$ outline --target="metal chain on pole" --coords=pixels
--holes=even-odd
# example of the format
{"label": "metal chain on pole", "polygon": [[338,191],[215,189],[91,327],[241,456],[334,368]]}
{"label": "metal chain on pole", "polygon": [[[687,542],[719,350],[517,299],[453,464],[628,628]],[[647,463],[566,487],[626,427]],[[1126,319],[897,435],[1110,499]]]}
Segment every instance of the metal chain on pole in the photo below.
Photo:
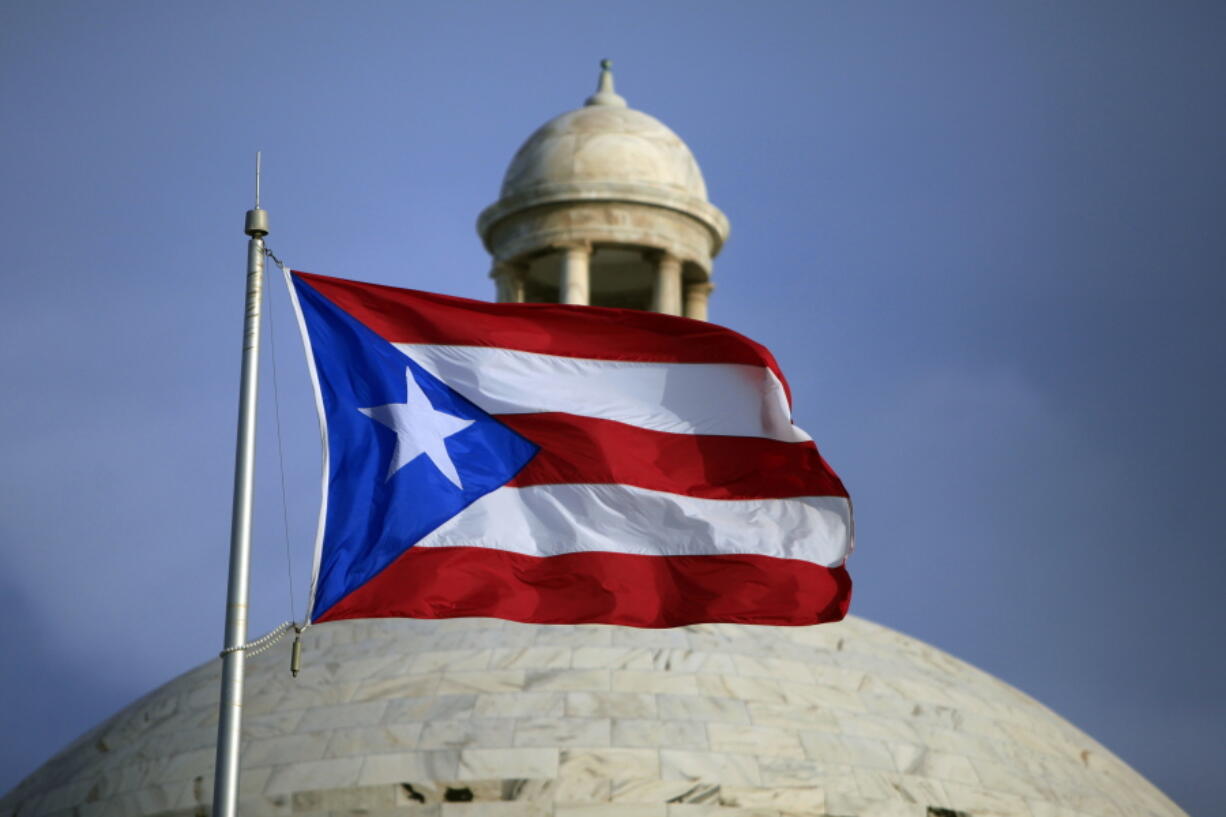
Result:
{"label": "metal chain on pole", "polygon": [[219,654],[219,658],[233,652],[244,651],[248,655],[256,655],[272,646],[291,630],[301,634],[310,625],[299,625],[293,621],[285,621],[276,628],[258,639],[244,644],[225,648]]}

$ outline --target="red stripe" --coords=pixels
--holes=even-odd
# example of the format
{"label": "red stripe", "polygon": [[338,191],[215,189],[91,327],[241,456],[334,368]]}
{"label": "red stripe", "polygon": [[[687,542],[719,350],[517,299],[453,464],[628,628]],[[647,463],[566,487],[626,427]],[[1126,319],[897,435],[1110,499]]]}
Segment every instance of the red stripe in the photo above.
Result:
{"label": "red stripe", "polygon": [[389,342],[484,346],[589,359],[703,363],[731,363],[769,367],[776,375],[790,398],[787,383],[773,356],[765,347],[729,329],[711,323],[638,310],[536,303],[522,304],[493,303],[293,271],[292,273]]}
{"label": "red stripe", "polygon": [[614,421],[559,413],[500,415],[496,418],[541,447],[540,453],[508,484],[515,486],[573,483],[619,483],[700,498],[723,499],[783,498],[803,496],[848,496],[845,487],[821,457],[814,442],[790,443],[762,438],[676,434],[648,430]]}
{"label": "red stripe", "polygon": [[753,555],[658,557],[600,552],[583,552],[543,558],[490,549],[457,547],[453,548],[411,548],[377,576],[330,608],[315,621],[384,617],[447,618],[477,616],[533,623],[597,623],[656,628],[707,622],[782,625],[806,625],[843,619],[850,601],[851,581],[844,567],[826,568],[806,562]]}

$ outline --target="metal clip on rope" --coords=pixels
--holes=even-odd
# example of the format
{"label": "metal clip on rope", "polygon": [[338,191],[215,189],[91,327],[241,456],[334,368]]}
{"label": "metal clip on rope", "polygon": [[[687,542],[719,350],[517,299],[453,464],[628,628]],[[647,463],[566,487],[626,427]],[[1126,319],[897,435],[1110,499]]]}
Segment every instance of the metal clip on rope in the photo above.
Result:
{"label": "metal clip on rope", "polygon": [[281,261],[271,249],[266,246],[263,251],[265,255],[270,258],[276,263],[278,267],[284,271],[286,268],[285,263]]}
{"label": "metal clip on rope", "polygon": [[302,653],[301,640],[301,633],[303,628],[294,627],[297,631],[292,647],[291,654],[291,671],[292,677],[297,677],[301,667],[301,657]]}

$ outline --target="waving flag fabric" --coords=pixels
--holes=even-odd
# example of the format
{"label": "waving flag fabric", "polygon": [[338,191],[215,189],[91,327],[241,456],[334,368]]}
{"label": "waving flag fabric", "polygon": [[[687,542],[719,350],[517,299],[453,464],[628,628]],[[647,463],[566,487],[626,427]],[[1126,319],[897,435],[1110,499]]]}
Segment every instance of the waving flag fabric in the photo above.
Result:
{"label": "waving flag fabric", "polygon": [[647,312],[549,304],[495,304],[295,272],[290,277],[317,392],[325,452],[325,485],[311,606],[313,621],[395,616],[434,618],[485,616],[537,623],[600,623],[664,628],[702,621],[798,625],[841,619],[847,609],[851,584],[843,564],[851,548],[851,513],[846,492],[807,434],[792,424],[787,384],[767,349],[718,325]]}

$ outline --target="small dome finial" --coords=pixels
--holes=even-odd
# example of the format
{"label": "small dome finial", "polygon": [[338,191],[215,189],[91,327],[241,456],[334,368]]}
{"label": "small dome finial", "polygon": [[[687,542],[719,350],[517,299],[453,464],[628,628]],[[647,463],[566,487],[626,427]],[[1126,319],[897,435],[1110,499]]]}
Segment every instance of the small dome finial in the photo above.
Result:
{"label": "small dome finial", "polygon": [[606,58],[601,60],[601,72],[598,84],[597,92],[586,100],[585,105],[594,106],[628,107],[626,100],[615,92],[612,71],[612,60]]}

